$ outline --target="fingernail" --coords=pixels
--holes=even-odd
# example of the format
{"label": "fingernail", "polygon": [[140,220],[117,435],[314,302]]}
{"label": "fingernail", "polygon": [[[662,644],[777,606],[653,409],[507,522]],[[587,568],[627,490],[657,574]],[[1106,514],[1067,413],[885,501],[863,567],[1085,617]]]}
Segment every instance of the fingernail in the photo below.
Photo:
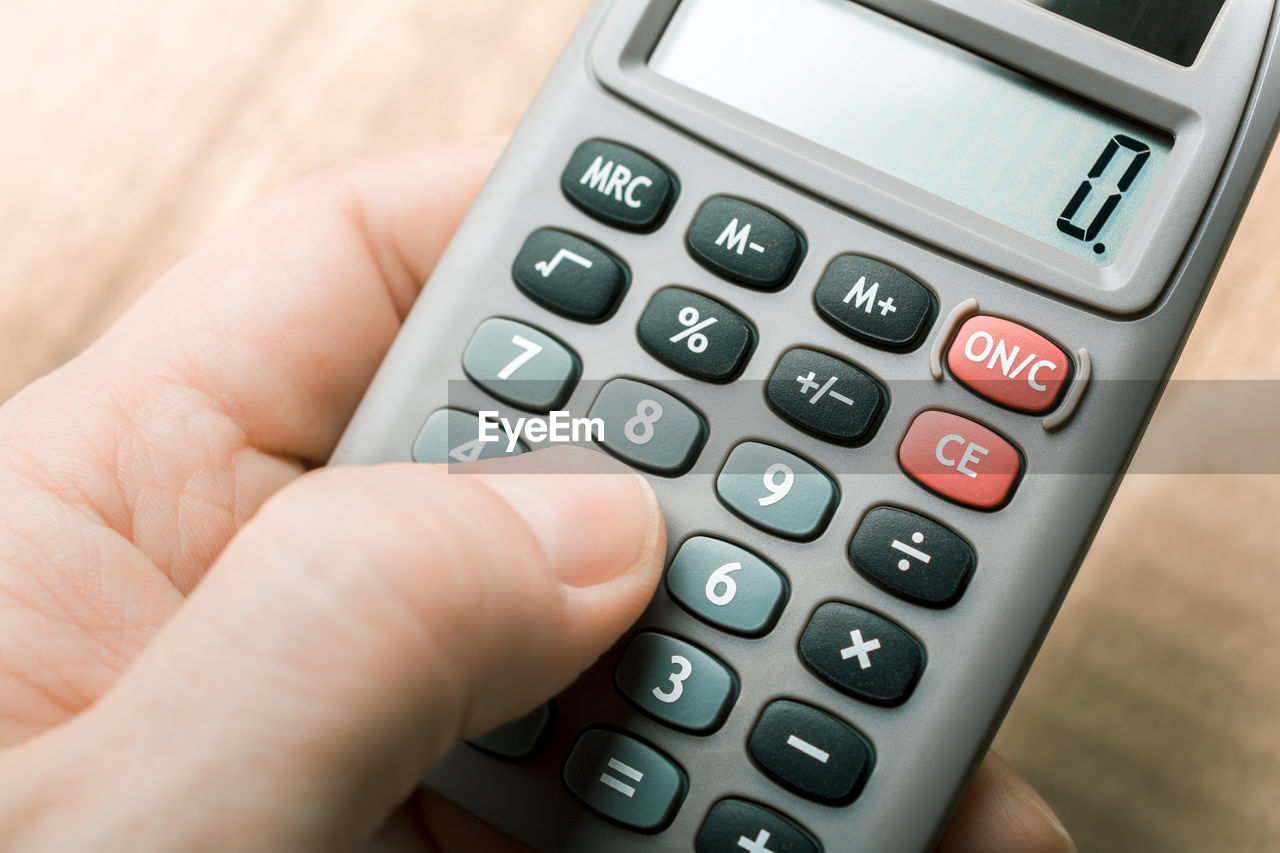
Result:
{"label": "fingernail", "polygon": [[509,465],[490,467],[491,472],[478,475],[524,519],[562,583],[575,587],[589,587],[607,582],[651,560],[663,539],[660,507],[648,483],[641,477],[591,451],[558,449],[515,458]]}
{"label": "fingernail", "polygon": [[1043,820],[1061,840],[1063,853],[1078,853],[1078,848],[1063,824],[1050,807],[1029,784],[1002,759],[992,755],[991,764],[999,776],[1001,783],[1011,795]]}

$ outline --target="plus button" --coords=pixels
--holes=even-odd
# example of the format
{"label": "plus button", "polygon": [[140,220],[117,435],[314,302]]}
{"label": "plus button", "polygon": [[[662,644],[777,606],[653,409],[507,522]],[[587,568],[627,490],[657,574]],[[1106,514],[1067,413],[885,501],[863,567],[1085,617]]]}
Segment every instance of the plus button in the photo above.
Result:
{"label": "plus button", "polygon": [[771,840],[771,834],[762,828],[754,840],[750,839],[745,836],[741,836],[738,841],[738,846],[749,853],[776,853],[765,845]]}
{"label": "plus button", "polygon": [[883,317],[898,310],[894,303],[894,299],[891,297],[877,303],[880,308],[880,312]]}
{"label": "plus button", "polygon": [[860,628],[850,631],[852,645],[841,650],[841,657],[843,661],[856,657],[862,670],[866,670],[871,668],[870,652],[881,649],[881,644],[878,639],[864,640]]}

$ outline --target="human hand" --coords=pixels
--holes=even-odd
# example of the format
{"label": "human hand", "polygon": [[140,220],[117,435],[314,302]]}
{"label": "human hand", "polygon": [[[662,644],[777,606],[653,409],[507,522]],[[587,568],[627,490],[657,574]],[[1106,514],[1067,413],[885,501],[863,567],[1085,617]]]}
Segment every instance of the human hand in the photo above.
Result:
{"label": "human hand", "polygon": [[[451,744],[517,717],[566,686],[617,639],[642,611],[658,580],[666,550],[660,512],[645,481],[626,472],[584,476],[519,473],[527,460],[502,460],[473,476],[452,476],[430,466],[397,465],[319,470],[498,150],[496,141],[363,161],[309,176],[264,203],[243,226],[218,238],[167,274],[100,342],[0,407],[0,831],[0,847],[8,851],[357,850],[376,838],[383,849],[457,851],[516,849],[443,802],[415,792],[418,778]],[[942,851],[1059,851],[1073,849],[1045,804],[1005,764],[986,763],[941,844]],[[588,451],[559,451],[581,464]]]}

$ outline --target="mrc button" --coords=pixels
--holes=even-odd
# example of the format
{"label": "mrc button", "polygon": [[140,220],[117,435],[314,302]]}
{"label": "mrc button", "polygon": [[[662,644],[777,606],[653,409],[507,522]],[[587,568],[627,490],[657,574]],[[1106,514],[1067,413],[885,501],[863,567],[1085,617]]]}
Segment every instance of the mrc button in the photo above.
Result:
{"label": "mrc button", "polygon": [[804,245],[798,232],[784,220],[752,204],[727,197],[714,197],[705,202],[695,217],[687,236],[688,249],[695,259],[710,270],[737,283],[761,290],[774,290],[787,284],[804,253]]}
{"label": "mrc button", "polygon": [[948,366],[957,380],[979,395],[1009,408],[1031,414],[1042,413],[1054,407],[1064,391],[1070,372],[1070,359],[1059,347],[1040,334],[1019,324],[998,317],[979,315],[965,322],[953,342],[948,355]]}
{"label": "mrc button", "polygon": [[878,261],[855,255],[844,255],[832,262],[817,289],[816,306],[821,316],[843,332],[873,346],[889,349],[908,349],[919,344],[928,329],[936,309],[934,296],[928,288],[901,270]]}
{"label": "mrc button", "polygon": [[660,226],[676,195],[676,184],[670,173],[646,156],[629,148],[605,141],[595,140],[583,143],[575,152],[562,176],[562,190],[570,201],[589,215],[607,224],[627,230],[648,231]]}
{"label": "mrc button", "polygon": [[1022,456],[1008,440],[982,424],[948,412],[929,409],[916,417],[899,447],[899,461],[906,473],[926,488],[954,502],[977,509],[994,510],[1007,502],[1014,492],[1022,473]]}

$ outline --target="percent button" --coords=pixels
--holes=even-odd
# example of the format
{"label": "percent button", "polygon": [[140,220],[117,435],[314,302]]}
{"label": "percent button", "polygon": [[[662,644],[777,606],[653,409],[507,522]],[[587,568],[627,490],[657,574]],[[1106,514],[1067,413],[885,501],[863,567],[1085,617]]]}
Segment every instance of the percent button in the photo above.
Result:
{"label": "percent button", "polygon": [[679,287],[670,287],[660,291],[652,298],[639,323],[638,336],[641,344],[650,354],[669,367],[696,378],[717,382],[730,381],[741,371],[754,349],[756,338],[755,328],[744,316],[724,304],[697,293]]}

